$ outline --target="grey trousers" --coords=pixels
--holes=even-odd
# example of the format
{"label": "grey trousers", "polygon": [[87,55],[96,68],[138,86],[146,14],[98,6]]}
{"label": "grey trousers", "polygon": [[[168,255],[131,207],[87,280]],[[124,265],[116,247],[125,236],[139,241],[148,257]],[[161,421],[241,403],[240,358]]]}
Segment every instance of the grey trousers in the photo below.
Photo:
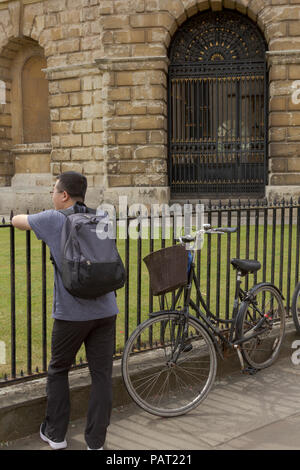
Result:
{"label": "grey trousers", "polygon": [[83,343],[85,344],[86,354],[92,381],[88,407],[85,434],[86,443],[92,450],[102,447],[105,441],[107,429],[109,424],[112,406],[112,369],[116,315],[108,318],[86,321],[71,321],[55,320],[53,325],[51,359],[48,370],[47,385],[47,395],[46,426],[45,431],[48,436],[63,442],[66,435],[70,414],[70,406],[68,372],[75,359],[77,353]]}

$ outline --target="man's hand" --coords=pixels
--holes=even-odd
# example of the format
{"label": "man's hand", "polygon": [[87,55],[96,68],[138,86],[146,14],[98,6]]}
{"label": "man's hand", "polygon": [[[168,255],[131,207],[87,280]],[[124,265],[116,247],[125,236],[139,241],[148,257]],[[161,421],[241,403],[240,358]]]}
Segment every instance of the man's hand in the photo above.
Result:
{"label": "man's hand", "polygon": [[21,230],[31,230],[31,227],[28,222],[28,216],[25,214],[20,214],[22,215],[17,215],[13,217],[11,222],[13,226]]}

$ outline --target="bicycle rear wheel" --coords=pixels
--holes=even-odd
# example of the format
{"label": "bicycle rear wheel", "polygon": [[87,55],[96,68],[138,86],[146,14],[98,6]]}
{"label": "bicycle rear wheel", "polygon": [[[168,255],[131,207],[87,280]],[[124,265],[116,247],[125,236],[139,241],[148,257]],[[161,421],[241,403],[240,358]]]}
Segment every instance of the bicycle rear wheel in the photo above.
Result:
{"label": "bicycle rear wheel", "polygon": [[299,331],[300,333],[300,283],[298,283],[295,288],[292,299],[292,315],[295,327],[298,333]]}
{"label": "bicycle rear wheel", "polygon": [[126,343],[122,360],[122,372],[125,385],[134,402],[148,412],[155,415],[166,417],[176,416],[184,414],[196,407],[206,397],[212,386],[216,375],[217,363],[216,353],[212,339],[202,326],[194,319],[189,316],[188,325],[188,333],[183,345],[182,336],[184,315],[174,312],[170,312],[153,317],[145,321],[135,330]]}
{"label": "bicycle rear wheel", "polygon": [[257,369],[261,369],[269,366],[275,361],[278,356],[284,335],[285,327],[285,311],[281,296],[277,289],[271,285],[263,284],[254,287],[252,290],[251,300],[245,301],[241,306],[237,323],[237,339],[241,339],[250,336],[254,333],[254,329],[263,316],[265,320],[262,325],[256,330],[257,336],[241,344],[242,352],[244,358],[250,366]]}

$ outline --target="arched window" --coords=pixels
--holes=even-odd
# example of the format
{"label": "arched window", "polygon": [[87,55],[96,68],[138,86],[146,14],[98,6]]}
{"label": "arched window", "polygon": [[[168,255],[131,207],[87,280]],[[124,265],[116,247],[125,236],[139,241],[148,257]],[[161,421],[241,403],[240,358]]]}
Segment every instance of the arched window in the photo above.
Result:
{"label": "arched window", "polygon": [[218,196],[232,194],[264,194],[267,174],[267,73],[265,56],[266,44],[262,35],[255,24],[248,18],[234,11],[224,10],[219,12],[210,11],[196,15],[183,24],[172,40],[169,51],[170,64],[169,69],[168,112],[169,180],[172,195],[177,194]]}
{"label": "arched window", "polygon": [[50,118],[48,102],[48,82],[45,77],[44,73],[41,69],[46,68],[46,60],[40,56],[36,55],[29,58],[25,63],[22,72],[22,92],[23,114],[23,135],[24,143],[46,142],[50,142],[51,137],[50,124]]}

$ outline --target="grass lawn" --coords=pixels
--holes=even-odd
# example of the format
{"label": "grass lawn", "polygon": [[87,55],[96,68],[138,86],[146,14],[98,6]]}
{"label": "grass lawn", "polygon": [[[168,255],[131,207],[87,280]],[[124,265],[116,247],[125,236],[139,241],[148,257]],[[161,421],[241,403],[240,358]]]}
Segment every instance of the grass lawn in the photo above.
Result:
{"label": "grass lawn", "polygon": [[[230,267],[230,279],[227,278],[227,260],[236,256],[237,234],[232,234],[230,253],[227,253],[229,236],[212,235],[210,253],[207,236],[202,250],[197,253],[200,258],[200,283],[202,292],[207,297],[208,288],[206,278],[208,265],[210,270],[210,306],[213,311],[218,310],[222,317],[226,312],[226,282],[229,287],[230,311],[234,294],[235,275]],[[283,294],[287,297],[288,282],[290,281],[289,293],[291,297],[295,282],[296,248],[296,226],[292,227],[290,234],[288,225],[284,227],[283,242],[280,235],[280,226],[277,226],[274,247],[272,251],[272,227],[270,224],[265,238],[263,228],[259,225],[257,258],[263,265],[263,253],[266,246],[265,275],[266,281],[272,281],[272,271],[274,283],[282,288]],[[25,232],[15,230],[16,276],[16,363],[17,375],[22,369],[26,375],[27,369],[27,339],[28,335],[27,314],[26,246],[26,237]],[[0,341],[4,341],[6,346],[6,364],[0,366],[0,380],[6,372],[10,376],[11,346],[11,309],[10,286],[10,250],[9,229],[4,227],[0,229]],[[41,244],[31,232],[31,309],[32,369],[34,372],[37,366],[42,371],[42,285]],[[138,241],[130,239],[129,264],[130,269],[129,282],[128,332],[131,333],[137,324],[137,313],[140,309],[141,320],[148,318],[149,306],[149,281],[147,269],[143,261],[141,267],[141,280],[139,285],[138,278]],[[50,357],[50,344],[52,325],[53,321],[51,317],[53,284],[53,269],[49,257],[49,251],[47,247],[47,362]],[[120,312],[117,323],[116,336],[116,351],[122,350],[125,340],[125,288],[118,291],[117,299]],[[251,225],[248,234],[244,225],[240,231],[240,258],[255,258],[255,227]],[[150,240],[141,240],[141,259],[150,251]],[[125,261],[125,240],[118,240],[118,246],[121,256]],[[161,240],[154,240],[154,250],[159,249],[161,245]],[[153,310],[158,310],[158,298],[153,298]],[[81,356],[85,362],[84,347],[79,351],[77,360]],[[257,276],[257,282],[263,281],[263,268]],[[249,275],[249,288],[253,283],[253,276]],[[139,304],[137,296],[138,288],[141,293]],[[289,251],[290,249],[290,271],[288,272]],[[166,246],[171,245],[171,239],[166,240]],[[247,257],[246,245],[248,241],[249,252]],[[291,244],[289,250],[289,235],[291,235]]]}

